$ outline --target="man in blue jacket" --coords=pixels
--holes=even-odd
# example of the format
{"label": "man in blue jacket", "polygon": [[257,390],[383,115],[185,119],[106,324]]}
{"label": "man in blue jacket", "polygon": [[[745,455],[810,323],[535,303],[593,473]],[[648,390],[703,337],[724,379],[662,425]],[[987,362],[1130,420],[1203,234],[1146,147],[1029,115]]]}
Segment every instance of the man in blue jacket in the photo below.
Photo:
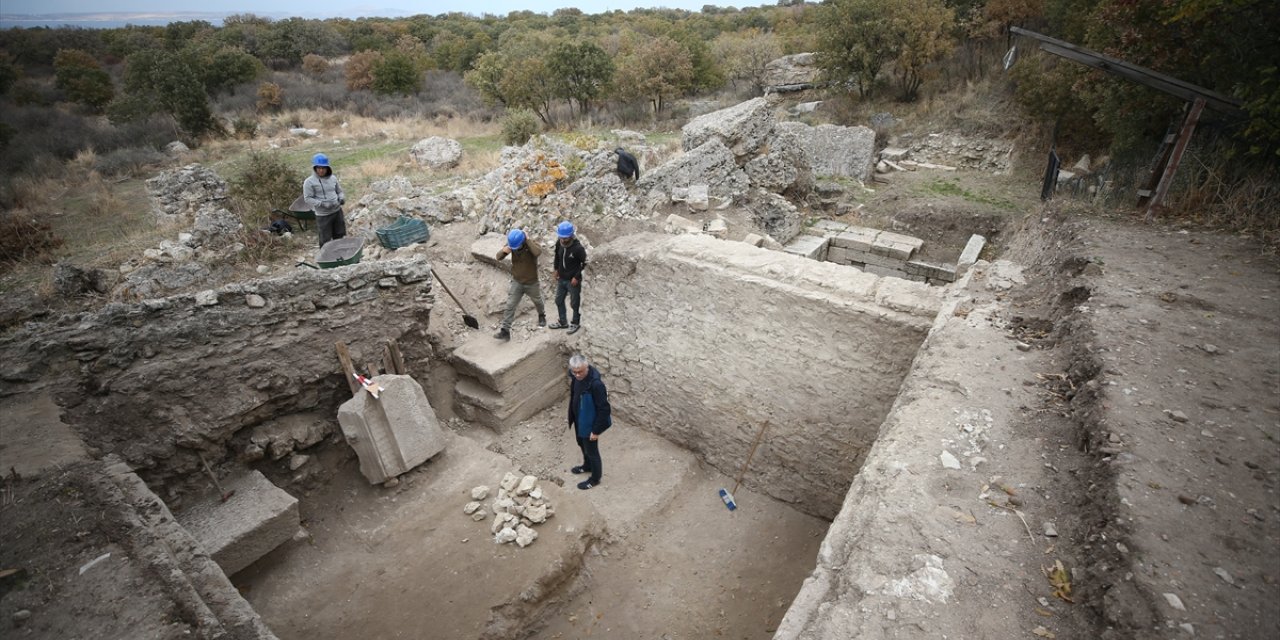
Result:
{"label": "man in blue jacket", "polygon": [[602,462],[599,450],[599,438],[611,425],[611,411],[606,388],[597,369],[590,365],[586,357],[576,353],[569,360],[570,400],[568,410],[568,423],[574,430],[577,443],[583,453],[583,464],[570,469],[575,474],[590,473],[589,478],[576,486],[582,490],[588,490],[600,483],[602,474]]}

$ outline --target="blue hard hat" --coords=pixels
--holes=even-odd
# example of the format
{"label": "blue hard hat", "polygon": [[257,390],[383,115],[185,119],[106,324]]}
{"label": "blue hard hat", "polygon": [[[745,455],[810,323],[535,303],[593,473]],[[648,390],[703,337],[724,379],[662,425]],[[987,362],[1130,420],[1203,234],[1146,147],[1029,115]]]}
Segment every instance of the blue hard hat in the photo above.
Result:
{"label": "blue hard hat", "polygon": [[563,221],[557,225],[556,229],[557,237],[563,239],[572,237],[575,232],[575,227],[570,221]]}
{"label": "blue hard hat", "polygon": [[519,249],[524,244],[526,237],[525,232],[519,229],[512,229],[507,235],[507,240],[508,246],[512,249]]}
{"label": "blue hard hat", "polygon": [[320,167],[330,167],[328,156],[322,153],[317,153],[313,158],[313,167],[319,166]]}

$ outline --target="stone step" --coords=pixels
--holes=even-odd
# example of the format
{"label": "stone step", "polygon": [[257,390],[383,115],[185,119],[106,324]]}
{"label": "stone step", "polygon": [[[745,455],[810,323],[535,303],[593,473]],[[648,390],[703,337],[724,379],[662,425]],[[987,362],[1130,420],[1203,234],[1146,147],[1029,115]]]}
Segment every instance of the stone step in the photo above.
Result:
{"label": "stone step", "polygon": [[235,574],[294,536],[300,526],[298,500],[277,487],[258,471],[254,470],[223,481],[223,488],[233,494],[224,503],[217,492],[205,496],[177,515],[178,520],[202,546],[227,575]]}
{"label": "stone step", "polygon": [[497,341],[486,335],[476,335],[453,352],[452,363],[460,375],[471,376],[490,389],[503,395],[526,395],[530,392],[528,386],[541,387],[541,381],[550,378],[565,378],[567,369],[559,348],[563,332],[537,331],[524,340]]}
{"label": "stone step", "polygon": [[825,260],[828,246],[828,238],[810,235],[800,235],[783,247],[784,252],[815,260],[821,261]]}
{"label": "stone step", "polygon": [[530,391],[527,395],[500,394],[485,386],[473,378],[463,376],[459,378],[455,391],[455,411],[465,420],[480,423],[500,433],[505,431],[552,405],[563,400],[567,393],[566,377],[553,376],[530,380],[538,384],[520,385]]}

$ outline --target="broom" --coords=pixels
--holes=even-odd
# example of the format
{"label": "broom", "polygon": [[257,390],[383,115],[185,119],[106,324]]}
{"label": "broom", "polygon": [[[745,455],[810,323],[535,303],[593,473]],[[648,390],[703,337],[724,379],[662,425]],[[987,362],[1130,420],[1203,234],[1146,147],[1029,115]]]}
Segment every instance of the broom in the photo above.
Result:
{"label": "broom", "polygon": [[741,484],[746,471],[769,423],[766,419],[763,423],[753,443],[748,456],[737,478],[732,492],[727,491],[723,488],[718,489],[718,495],[730,511],[736,510],[737,506],[734,497],[732,493],[737,491]]}

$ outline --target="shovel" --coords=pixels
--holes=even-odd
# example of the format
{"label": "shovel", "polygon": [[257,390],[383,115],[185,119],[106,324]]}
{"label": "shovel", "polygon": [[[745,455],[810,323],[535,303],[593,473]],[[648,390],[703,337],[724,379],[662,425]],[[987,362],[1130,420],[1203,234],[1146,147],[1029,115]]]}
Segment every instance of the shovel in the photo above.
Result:
{"label": "shovel", "polygon": [[458,305],[463,314],[463,320],[465,325],[472,329],[479,329],[479,324],[476,318],[466,312],[466,309],[458,299],[441,279],[435,269],[431,269],[432,274],[452,300]]}
{"label": "shovel", "polygon": [[741,485],[743,478],[769,423],[766,419],[759,430],[741,470],[737,477],[734,487],[732,491],[728,491],[723,488],[718,489],[718,494],[720,498],[725,504],[729,511],[735,511],[737,507],[733,494]]}

